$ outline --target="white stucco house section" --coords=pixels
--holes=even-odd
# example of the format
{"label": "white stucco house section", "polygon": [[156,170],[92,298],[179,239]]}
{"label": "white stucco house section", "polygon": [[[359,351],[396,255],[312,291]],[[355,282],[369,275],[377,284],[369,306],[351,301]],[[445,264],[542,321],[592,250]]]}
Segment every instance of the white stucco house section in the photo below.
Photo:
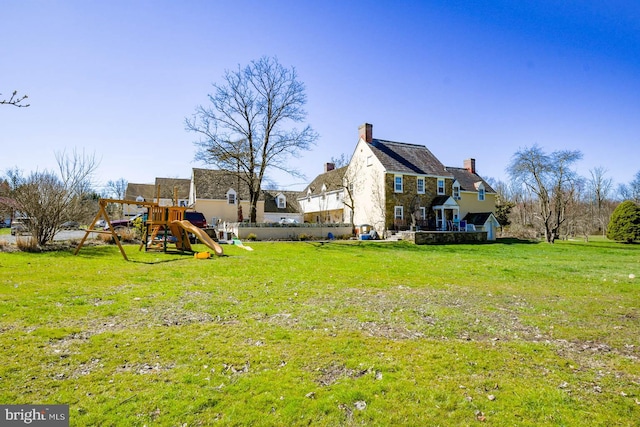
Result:
{"label": "white stucco house section", "polygon": [[[350,193],[353,199],[352,201],[346,200],[345,204],[354,207],[353,220],[355,225],[366,224],[372,225],[381,236],[384,232],[385,222],[385,208],[386,204],[385,195],[385,168],[374,154],[369,145],[364,139],[360,137],[345,174],[345,186],[351,189],[344,197],[348,198]],[[351,214],[351,208],[345,206],[345,217],[349,218]]]}

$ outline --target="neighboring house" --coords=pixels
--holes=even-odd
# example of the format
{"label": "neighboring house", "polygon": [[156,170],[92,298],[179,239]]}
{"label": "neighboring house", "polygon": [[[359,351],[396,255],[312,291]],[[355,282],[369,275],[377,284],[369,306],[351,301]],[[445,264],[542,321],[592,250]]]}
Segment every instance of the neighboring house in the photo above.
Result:
{"label": "neighboring house", "polygon": [[264,202],[264,222],[267,223],[281,222],[286,223],[299,223],[303,222],[303,216],[298,202],[299,192],[274,190],[263,190]]}
{"label": "neighboring house", "polygon": [[[155,184],[146,184],[128,183],[125,195],[125,200],[144,202],[153,202],[157,203],[161,206],[188,206],[190,185],[190,179],[170,178],[155,178]],[[133,216],[139,213],[146,212],[146,207],[139,207],[134,204],[129,205],[123,205],[123,216],[128,217]]]}
{"label": "neighboring house", "polygon": [[[405,230],[413,227],[425,230],[451,230],[454,224],[458,225],[463,215],[476,212],[495,212],[495,194],[488,184],[475,174],[475,161],[469,160],[474,165],[469,177],[456,169],[458,177],[441,163],[424,145],[409,144],[373,138],[372,125],[366,123],[359,127],[359,138],[356,148],[344,175],[343,184],[346,190],[345,209],[347,217],[353,215],[354,225],[368,224],[374,227],[379,234],[385,235],[388,230]],[[484,199],[472,202],[473,197]]]}
{"label": "neighboring house", "polygon": [[336,169],[334,163],[326,163],[324,172],[316,177],[304,190],[299,196],[298,201],[301,210],[304,214],[304,222],[309,223],[345,223],[344,209],[345,207],[344,202],[345,188],[343,184],[345,172],[347,171],[347,166]]}
{"label": "neighboring house", "polygon": [[[127,186],[124,199],[127,200],[143,202],[153,202],[155,199],[156,188],[154,184],[150,184],[128,183]],[[122,210],[122,215],[125,219],[147,211],[146,207],[139,206],[134,204],[122,204],[124,205],[113,206],[115,215],[118,216],[120,207]]]}
{"label": "neighboring house", "polygon": [[[170,178],[155,178],[155,187],[154,200],[161,206],[181,206],[185,207],[189,205],[189,196],[191,180],[190,179]],[[158,194],[159,190],[159,199],[157,198]]]}
{"label": "neighboring house", "polygon": [[[250,219],[249,187],[239,178],[237,173],[225,171],[194,168],[190,185],[189,206],[193,206],[196,211],[202,212],[210,225],[215,225],[219,222],[235,223]],[[256,207],[257,211],[257,222],[264,222],[265,204],[264,196],[261,195]]]}

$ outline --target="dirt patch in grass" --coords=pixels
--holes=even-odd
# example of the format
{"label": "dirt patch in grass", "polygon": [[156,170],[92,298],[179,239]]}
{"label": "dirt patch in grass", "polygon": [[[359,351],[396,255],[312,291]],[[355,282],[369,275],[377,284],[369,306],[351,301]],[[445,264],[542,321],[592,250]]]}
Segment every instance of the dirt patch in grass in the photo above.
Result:
{"label": "dirt patch in grass", "polygon": [[176,365],[172,364],[163,365],[158,362],[154,363],[142,363],[126,364],[122,365],[116,369],[116,373],[127,372],[132,372],[143,375],[148,374],[154,374],[159,373],[173,369]]}
{"label": "dirt patch in grass", "polygon": [[370,369],[358,370],[347,368],[345,365],[333,364],[322,368],[318,368],[317,371],[319,375],[315,382],[322,386],[330,386],[334,384],[342,378],[359,378],[372,372]]}

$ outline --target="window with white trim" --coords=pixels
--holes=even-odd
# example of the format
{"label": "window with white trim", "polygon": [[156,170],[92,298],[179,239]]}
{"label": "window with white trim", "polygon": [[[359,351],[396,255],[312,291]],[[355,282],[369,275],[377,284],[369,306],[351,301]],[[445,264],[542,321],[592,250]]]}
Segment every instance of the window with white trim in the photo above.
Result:
{"label": "window with white trim", "polygon": [[418,177],[417,180],[417,193],[420,194],[424,194],[425,192],[425,178],[422,177]]}
{"label": "window with white trim", "polygon": [[444,195],[445,193],[445,180],[442,178],[438,178],[437,181],[437,194],[440,195]]}
{"label": "window with white trim", "polygon": [[419,208],[420,212],[420,220],[426,220],[426,207],[421,207]]}
{"label": "window with white trim", "polygon": [[395,206],[394,209],[394,217],[396,220],[400,220],[404,219],[403,206]]}
{"label": "window with white trim", "polygon": [[485,199],[485,191],[484,187],[480,186],[478,190],[478,200],[480,201],[484,201]]}
{"label": "window with white trim", "polygon": [[279,209],[283,209],[286,208],[286,198],[282,195],[277,198],[277,204]]}
{"label": "window with white trim", "polygon": [[227,198],[228,204],[236,204],[236,192],[232,189],[230,189],[227,193]]}
{"label": "window with white trim", "polygon": [[454,185],[452,188],[452,195],[455,200],[459,200],[460,198],[460,186],[458,185]]}
{"label": "window with white trim", "polygon": [[394,191],[397,193],[402,193],[403,191],[403,176],[401,175],[396,175],[394,178]]}

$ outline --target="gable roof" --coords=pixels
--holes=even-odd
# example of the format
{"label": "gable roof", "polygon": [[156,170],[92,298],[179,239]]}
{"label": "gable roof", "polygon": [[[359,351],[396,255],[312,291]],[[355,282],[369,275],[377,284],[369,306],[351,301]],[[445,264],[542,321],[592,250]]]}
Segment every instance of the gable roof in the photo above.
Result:
{"label": "gable roof", "polygon": [[440,195],[442,196],[438,196],[434,197],[431,203],[431,207],[441,207],[445,206],[450,207],[458,207],[458,205],[456,201],[450,196],[446,195]]}
{"label": "gable roof", "polygon": [[[177,199],[189,199],[190,179],[170,178],[155,178],[155,187],[160,189],[160,198],[167,199],[174,199],[174,187],[177,191]],[[157,190],[153,192],[155,197]]]}
{"label": "gable roof", "polygon": [[[238,179],[238,174],[234,172],[220,170],[216,170],[193,168],[193,181],[196,191],[196,197],[199,199],[213,199],[222,200],[227,198],[227,193],[229,189],[233,189],[241,200],[249,200],[249,188],[243,181]],[[263,200],[262,194],[259,200]]]}
{"label": "gable roof", "polygon": [[453,174],[454,178],[460,185],[461,191],[477,191],[476,183],[482,182],[486,193],[495,193],[491,186],[481,177],[477,173],[473,173],[468,170],[464,168],[450,167],[446,167],[447,170]]}
{"label": "gable roof", "polygon": [[454,177],[445,167],[425,146],[421,145],[402,143],[377,139],[373,139],[369,145],[371,149],[386,170],[386,171],[413,174],[428,175],[442,177]]}
{"label": "gable roof", "polygon": [[311,191],[311,195],[320,195],[323,191],[323,185],[326,187],[324,193],[340,190],[344,187],[343,181],[348,166],[343,167],[326,172],[319,175],[297,196],[304,199]]}
{"label": "gable roof", "polygon": [[155,184],[128,183],[125,193],[125,200],[136,200],[139,196],[143,197],[145,201],[151,202],[155,200]]}
{"label": "gable roof", "polygon": [[[301,212],[299,204],[297,199],[302,195],[298,192],[292,191],[268,190],[262,191],[265,202],[264,209],[264,213],[299,213]],[[284,195],[286,199],[286,204],[285,208],[279,208],[275,198],[280,194]]]}
{"label": "gable roof", "polygon": [[497,221],[493,213],[491,212],[485,212],[481,213],[467,213],[463,219],[465,221],[471,224],[478,225],[484,225],[493,215],[495,221]]}

